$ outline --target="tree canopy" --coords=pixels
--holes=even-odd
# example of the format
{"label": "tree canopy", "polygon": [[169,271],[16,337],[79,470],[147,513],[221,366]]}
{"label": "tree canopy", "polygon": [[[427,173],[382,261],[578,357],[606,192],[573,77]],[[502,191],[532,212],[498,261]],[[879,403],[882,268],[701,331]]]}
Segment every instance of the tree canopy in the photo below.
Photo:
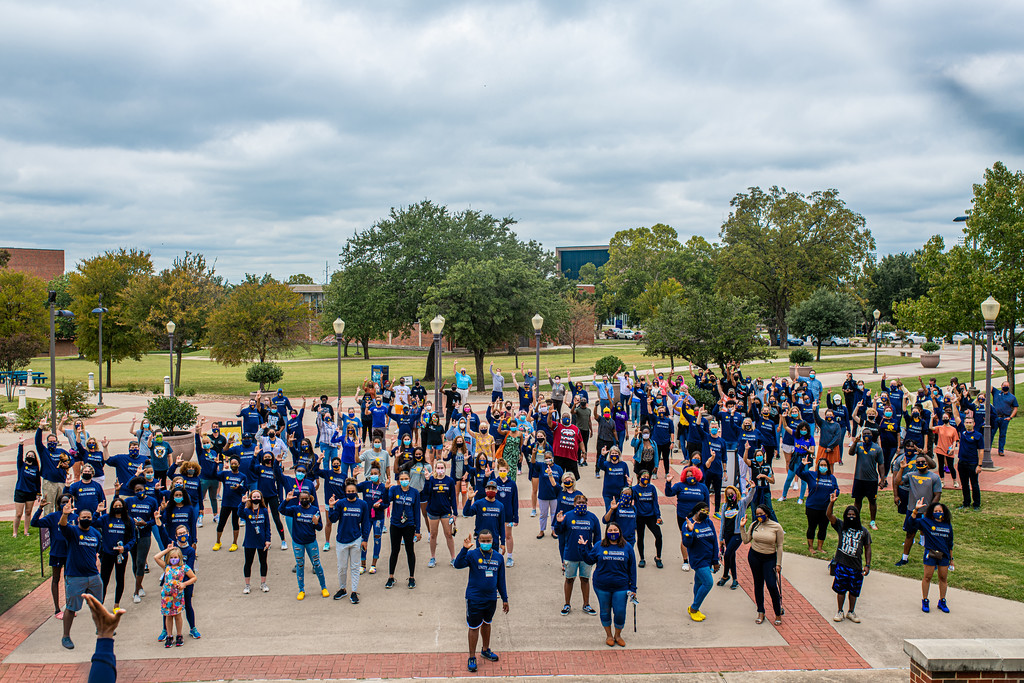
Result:
{"label": "tree canopy", "polygon": [[[41,279],[28,274],[0,267],[0,371],[11,372],[26,367],[34,356],[41,354],[46,348],[49,336],[48,322],[46,309],[47,297],[45,284]],[[13,383],[8,388],[8,400],[12,399]]]}
{"label": "tree canopy", "polygon": [[333,333],[333,321],[340,317],[345,323],[345,339],[357,339],[362,346],[364,358],[369,358],[369,340],[383,337],[388,333],[387,321],[379,315],[377,307],[371,303],[378,294],[389,286],[388,277],[378,268],[366,263],[355,263],[345,269],[332,274],[330,282],[324,287],[324,301],[320,324],[326,333]]}
{"label": "tree canopy", "polygon": [[812,336],[815,340],[817,351],[816,361],[820,361],[821,345],[831,336],[849,336],[857,322],[859,311],[856,301],[847,293],[836,292],[826,287],[819,287],[806,299],[790,310],[787,316],[787,323],[794,333],[800,336]]}
{"label": "tree canopy", "polygon": [[213,359],[231,367],[253,361],[264,362],[278,357],[295,346],[305,346],[310,310],[299,295],[280,282],[274,281],[264,282],[248,281],[233,288],[210,317],[209,328],[210,353]]}
{"label": "tree canopy", "polygon": [[866,303],[869,311],[880,310],[880,319],[889,320],[893,319],[895,305],[900,302],[922,296],[928,290],[928,284],[923,279],[915,266],[921,254],[921,249],[911,253],[903,252],[885,255],[878,263],[869,267],[867,272],[868,278]]}

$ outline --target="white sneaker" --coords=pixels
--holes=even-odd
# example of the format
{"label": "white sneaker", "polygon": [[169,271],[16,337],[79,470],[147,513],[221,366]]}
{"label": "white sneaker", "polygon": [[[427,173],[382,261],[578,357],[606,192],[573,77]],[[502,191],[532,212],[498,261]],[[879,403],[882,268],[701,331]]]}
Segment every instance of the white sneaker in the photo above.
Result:
{"label": "white sneaker", "polygon": [[141,597],[145,597],[147,595],[146,594],[145,590],[140,588],[137,594]]}
{"label": "white sneaker", "polygon": [[325,553],[326,552],[330,550],[330,544],[329,542],[325,542],[322,549]]}
{"label": "white sneaker", "polygon": [[691,570],[690,564],[687,562],[683,562],[682,567],[682,571],[686,571],[687,572]]}
{"label": "white sneaker", "polygon": [[250,592],[250,585],[246,584],[243,589],[243,594],[249,594]]}
{"label": "white sneaker", "polygon": [[537,511],[535,508],[531,510],[531,517],[536,517],[537,515]]}
{"label": "white sneaker", "polygon": [[281,545],[280,547],[282,551],[286,551],[288,548],[287,542],[282,540]]}
{"label": "white sneaker", "polygon": [[269,592],[269,588],[267,584],[262,582],[261,587],[261,591],[265,593]]}
{"label": "white sneaker", "polygon": [[197,521],[197,525],[198,529],[203,527],[203,517],[204,516],[200,515]]}
{"label": "white sneaker", "polygon": [[132,599],[135,604],[141,603],[141,598],[138,594],[134,594]]}
{"label": "white sneaker", "polygon": [[219,513],[214,515],[214,521],[215,523],[219,523],[220,516]]}
{"label": "white sneaker", "polygon": [[854,611],[849,611],[846,616],[846,618],[854,623],[861,623],[861,619],[856,615]]}
{"label": "white sneaker", "polygon": [[797,503],[798,501],[798,505],[804,505],[804,499],[802,498],[798,498]]}
{"label": "white sneaker", "polygon": [[781,496],[775,500],[777,500],[777,502],[783,502],[787,499],[786,498],[785,496]]}
{"label": "white sneaker", "polygon": [[506,567],[510,568],[514,566],[514,560],[511,556],[506,559]]}
{"label": "white sneaker", "polygon": [[839,610],[833,618],[833,621],[838,623],[843,621],[845,617],[843,610]]}

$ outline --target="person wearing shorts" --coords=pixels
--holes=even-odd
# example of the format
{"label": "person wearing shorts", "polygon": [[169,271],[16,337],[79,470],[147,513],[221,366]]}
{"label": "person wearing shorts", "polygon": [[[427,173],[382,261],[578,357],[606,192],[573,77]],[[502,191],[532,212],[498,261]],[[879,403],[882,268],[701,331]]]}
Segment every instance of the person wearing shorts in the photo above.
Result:
{"label": "person wearing shorts", "polygon": [[84,601],[83,594],[88,593],[98,599],[103,598],[103,587],[97,563],[99,552],[102,545],[102,533],[92,526],[92,510],[82,509],[76,523],[71,523],[69,517],[73,512],[73,503],[68,499],[64,504],[58,524],[60,532],[67,543],[68,555],[65,567],[65,590],[66,604],[63,619],[63,631],[62,646],[68,649],[74,649],[74,645],[70,637],[70,632],[76,613],[82,609]]}
{"label": "person wearing shorts", "polygon": [[[830,524],[840,535],[835,555],[830,566],[831,572],[834,577],[832,588],[837,596],[837,613],[833,620],[840,623],[844,618],[858,624],[861,620],[855,613],[856,602],[860,595],[864,577],[870,573],[871,553],[871,533],[862,527],[859,510],[853,505],[847,506],[840,521],[834,514],[833,507],[838,494],[833,492],[826,510],[826,515]],[[848,599],[849,606],[844,615],[843,609]],[[863,551],[864,562],[860,559]]]}
{"label": "person wearing shorts", "polygon": [[862,435],[854,438],[849,450],[849,454],[856,457],[852,494],[856,508],[860,513],[864,498],[868,498],[870,515],[870,526],[871,530],[877,530],[877,525],[875,520],[877,512],[877,504],[876,500],[879,482],[885,479],[885,469],[884,456],[881,448],[874,443],[874,434],[872,430],[865,430]]}
{"label": "person wearing shorts", "polygon": [[[555,530],[558,534],[560,540],[564,540],[562,555],[565,579],[564,586],[565,603],[560,613],[565,616],[571,612],[570,600],[575,579],[579,576],[582,595],[584,603],[583,613],[596,616],[597,612],[590,605],[590,580],[592,565],[586,563],[586,554],[600,538],[600,522],[595,514],[587,511],[587,498],[581,492],[575,495],[573,509],[567,512],[559,512],[556,516]],[[580,539],[586,542],[580,544]]]}
{"label": "person wearing shorts", "polygon": [[509,612],[509,605],[505,577],[504,559],[494,548],[493,534],[485,528],[474,538],[471,532],[463,542],[463,547],[453,562],[455,569],[469,568],[469,576],[466,592],[466,616],[469,633],[469,647],[468,670],[473,673],[477,670],[476,651],[478,637],[482,636],[481,656],[491,661],[498,661],[499,657],[489,647],[492,620],[496,610],[496,596],[501,596],[503,613]]}

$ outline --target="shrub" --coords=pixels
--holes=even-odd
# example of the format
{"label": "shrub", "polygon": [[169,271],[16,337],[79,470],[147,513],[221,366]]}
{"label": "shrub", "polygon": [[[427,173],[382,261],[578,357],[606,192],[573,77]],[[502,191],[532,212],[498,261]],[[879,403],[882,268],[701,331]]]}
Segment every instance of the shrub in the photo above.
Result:
{"label": "shrub", "polygon": [[9,421],[6,415],[0,414],[0,429],[4,429],[7,428]]}
{"label": "shrub", "polygon": [[151,393],[155,395],[161,395],[164,390],[164,386],[161,382],[161,384],[154,385],[151,389]]}
{"label": "shrub", "polygon": [[790,363],[799,366],[806,365],[813,362],[814,356],[809,350],[800,347],[791,351],[789,358]]}
{"label": "shrub", "polygon": [[247,381],[259,384],[260,391],[265,390],[266,385],[279,383],[283,377],[284,373],[278,364],[270,362],[261,362],[249,366],[246,371],[246,379]]}
{"label": "shrub", "polygon": [[18,410],[15,427],[17,431],[24,431],[35,430],[46,413],[46,409],[42,402],[29,400],[26,404],[26,408]]}
{"label": "shrub", "polygon": [[624,365],[620,359],[614,355],[609,355],[599,359],[591,369],[598,377],[606,374],[610,376],[622,369]]}
{"label": "shrub", "polygon": [[84,418],[89,417],[95,413],[95,409],[88,403],[89,394],[86,383],[81,381],[62,381],[56,391],[56,404],[58,419],[72,416]]}
{"label": "shrub", "polygon": [[710,411],[717,402],[715,395],[711,391],[698,387],[694,386],[690,388],[690,395],[696,400],[698,404],[706,410]]}
{"label": "shrub", "polygon": [[934,353],[940,350],[940,345],[934,342],[929,341],[921,344],[920,347],[923,352],[928,353]]}
{"label": "shrub", "polygon": [[176,397],[167,397],[161,396],[151,400],[144,414],[145,418],[149,420],[151,424],[169,432],[182,431],[194,426],[198,419],[198,411],[192,404],[180,400]]}
{"label": "shrub", "polygon": [[197,394],[197,390],[194,386],[188,385],[178,387],[175,391],[176,395],[193,397]]}

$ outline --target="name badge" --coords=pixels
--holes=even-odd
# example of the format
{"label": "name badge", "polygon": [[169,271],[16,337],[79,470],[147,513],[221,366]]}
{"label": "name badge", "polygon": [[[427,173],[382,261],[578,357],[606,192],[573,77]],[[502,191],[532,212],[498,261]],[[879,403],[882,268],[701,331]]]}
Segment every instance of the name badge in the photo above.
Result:
{"label": "name badge", "polygon": [[487,570],[486,572],[485,570],[485,577],[488,578],[493,578],[495,573],[491,570]]}

